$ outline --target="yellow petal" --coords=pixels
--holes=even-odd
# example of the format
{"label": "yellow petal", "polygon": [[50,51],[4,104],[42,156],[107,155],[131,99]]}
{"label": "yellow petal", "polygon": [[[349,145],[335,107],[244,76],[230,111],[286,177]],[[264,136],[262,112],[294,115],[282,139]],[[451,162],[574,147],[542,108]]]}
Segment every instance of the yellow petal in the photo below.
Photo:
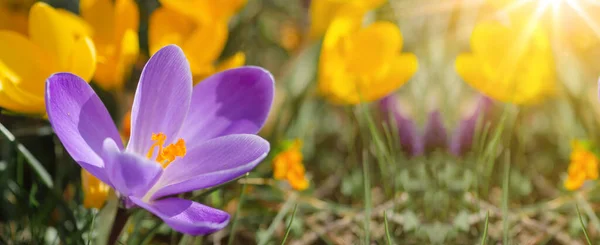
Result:
{"label": "yellow petal", "polygon": [[317,0],[311,2],[309,10],[311,19],[311,24],[309,34],[311,39],[321,38],[337,16],[343,15],[350,16],[347,14],[352,13],[352,18],[360,22],[366,12],[379,6],[385,2],[385,0]]}
{"label": "yellow petal", "polygon": [[166,7],[193,18],[199,22],[206,23],[214,21],[222,21],[227,22],[231,16],[237,12],[240,8],[246,4],[246,0],[222,0],[218,1],[208,0],[160,0],[161,4]]}
{"label": "yellow petal", "polygon": [[1,83],[0,85],[0,107],[1,107],[10,111],[16,112],[27,113],[34,113],[38,111],[37,107],[28,106],[17,103],[19,102],[14,101],[9,97],[8,97],[6,93],[3,89]]}
{"label": "yellow petal", "polygon": [[118,66],[116,72],[117,76],[116,80],[118,84],[116,86],[123,87],[124,79],[129,76],[133,66],[136,62],[138,58],[139,52],[139,40],[137,32],[132,30],[128,30],[124,35],[121,45],[121,50],[117,64]]}
{"label": "yellow petal", "polygon": [[119,53],[113,56],[107,57],[108,59],[97,62],[97,70],[93,79],[105,90],[121,89],[126,79],[130,74],[132,67],[136,62],[139,54],[139,43],[138,34],[132,30],[128,30],[124,35],[118,47],[120,47]]}
{"label": "yellow petal", "polygon": [[100,46],[110,44],[116,40],[115,31],[116,20],[114,4],[112,0],[85,0],[80,3],[80,10],[82,18],[91,25],[94,31],[93,37],[96,45]]}
{"label": "yellow petal", "polygon": [[64,71],[73,73],[79,76],[84,80],[89,82],[92,78],[94,74],[96,67],[96,53],[93,42],[89,37],[84,37],[76,41],[75,41],[71,49],[70,58],[70,62],[67,67]]}
{"label": "yellow petal", "polygon": [[61,18],[64,24],[63,28],[71,32],[71,36],[76,38],[82,36],[91,36],[93,33],[92,27],[83,19],[79,16],[69,11],[62,9],[55,9],[58,14],[59,18]]}
{"label": "yellow petal", "polygon": [[490,96],[489,91],[490,89],[486,86],[490,84],[483,75],[481,71],[481,64],[473,55],[469,54],[460,54],[457,58],[455,62],[455,67],[456,71],[461,78],[466,82],[473,87],[483,93]]}
{"label": "yellow petal", "polygon": [[149,22],[149,45],[151,54],[153,54],[163,47],[170,44],[175,44],[181,47],[194,30],[195,26],[194,22],[189,17],[183,16],[172,10],[163,7],[157,9],[151,14]]}
{"label": "yellow petal", "polygon": [[379,79],[367,84],[361,84],[365,102],[378,100],[388,95],[402,86],[418,71],[418,62],[417,57],[413,54],[406,53],[395,57],[390,66],[387,73],[383,79]]}
{"label": "yellow petal", "polygon": [[245,54],[242,52],[237,52],[237,53],[221,62],[219,64],[216,69],[216,72],[224,71],[225,70],[239,67],[244,65],[245,63]]}
{"label": "yellow petal", "polygon": [[[117,0],[115,9],[116,13],[116,20],[115,35],[117,39],[114,41],[119,42],[123,39],[126,32],[131,31],[136,32],[136,40],[139,27],[139,12],[138,7],[133,0]],[[130,41],[132,36],[130,34]],[[135,45],[139,47],[139,44]]]}
{"label": "yellow petal", "polygon": [[190,63],[192,73],[196,74],[199,73],[199,68],[204,67],[208,64],[212,64],[220,55],[227,41],[228,31],[226,23],[216,22],[211,24],[204,24],[195,29],[194,31],[185,42],[182,47],[183,50]]}
{"label": "yellow petal", "polygon": [[38,2],[30,9],[29,22],[29,35],[31,40],[51,55],[56,58],[59,67],[66,67],[70,62],[71,47],[74,45],[74,38],[71,31],[64,27],[66,24],[65,19],[60,16],[54,8],[43,2]]}
{"label": "yellow petal", "polygon": [[84,206],[87,208],[95,208],[99,209],[103,206],[107,199],[110,189],[110,187],[82,168],[81,173],[82,187],[84,194]]}
{"label": "yellow petal", "polygon": [[309,36],[310,34],[311,39],[315,39],[319,38],[324,35],[327,29],[331,23],[335,14],[336,9],[340,7],[338,6],[343,3],[336,1],[322,0],[320,1],[311,1],[310,8],[309,7],[311,22]]}
{"label": "yellow petal", "polygon": [[387,69],[388,66],[402,48],[402,37],[397,26],[389,22],[376,22],[354,34],[349,40],[346,59],[349,70],[354,73],[369,76],[376,76]]}
{"label": "yellow petal", "polygon": [[50,75],[56,71],[55,62],[46,52],[20,34],[9,31],[0,31],[0,62],[5,68],[0,71],[4,70],[4,75],[0,74],[0,77],[6,77],[8,72],[10,72],[14,85],[22,88],[30,93],[43,97],[45,86],[45,79]]}
{"label": "yellow petal", "polygon": [[28,12],[30,8],[34,1],[30,0],[23,0],[19,1],[0,1],[0,30],[9,30],[17,32],[24,35],[27,35],[28,25]]}

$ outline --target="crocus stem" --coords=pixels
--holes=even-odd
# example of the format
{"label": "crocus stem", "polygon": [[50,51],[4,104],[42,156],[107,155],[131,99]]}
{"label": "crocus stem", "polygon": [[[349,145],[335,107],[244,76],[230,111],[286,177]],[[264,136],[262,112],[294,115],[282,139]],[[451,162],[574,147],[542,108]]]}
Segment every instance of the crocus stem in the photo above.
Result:
{"label": "crocus stem", "polygon": [[119,207],[115,216],[115,221],[114,219],[112,230],[111,230],[109,238],[108,243],[110,245],[116,244],[124,227],[127,222],[129,215],[129,214],[126,209]]}

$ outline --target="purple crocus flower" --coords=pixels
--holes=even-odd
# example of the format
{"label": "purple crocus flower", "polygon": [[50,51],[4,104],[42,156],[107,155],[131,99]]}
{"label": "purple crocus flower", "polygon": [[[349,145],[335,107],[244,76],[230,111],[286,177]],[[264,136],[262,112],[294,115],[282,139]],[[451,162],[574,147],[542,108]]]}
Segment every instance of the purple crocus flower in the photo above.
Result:
{"label": "purple crocus flower", "polygon": [[447,133],[443,123],[441,113],[437,110],[433,110],[435,111],[430,112],[429,116],[424,132],[423,137],[423,141],[425,152],[432,152],[438,149],[445,149],[447,146]]}
{"label": "purple crocus flower", "polygon": [[462,120],[454,131],[451,138],[448,138],[448,133],[443,124],[440,112],[436,110],[432,111],[429,115],[427,123],[422,134],[419,131],[413,120],[403,115],[398,106],[396,96],[392,94],[382,99],[380,102],[381,109],[384,115],[392,115],[397,127],[401,146],[410,156],[417,156],[434,151],[436,149],[446,149],[452,154],[458,156],[464,155],[471,147],[476,127],[477,121],[482,114],[484,119],[489,117],[488,113],[492,104],[492,100],[485,96],[480,96],[477,101],[477,109],[467,118]]}
{"label": "purple crocus flower", "polygon": [[481,116],[485,123],[489,118],[489,112],[492,105],[492,101],[489,97],[481,95],[478,99],[477,106],[474,112],[470,116],[465,119],[463,119],[454,131],[454,133],[450,141],[450,152],[455,155],[459,156],[464,154],[471,149],[473,139],[478,120]]}
{"label": "purple crocus flower", "polygon": [[387,120],[389,119],[394,120],[395,125],[398,130],[398,134],[402,150],[411,156],[417,156],[423,154],[424,150],[423,139],[419,133],[414,121],[403,115],[398,105],[396,96],[392,94],[380,100],[380,107],[383,114],[384,119]]}
{"label": "purple crocus flower", "polygon": [[47,79],[46,102],[48,116],[54,130],[68,152],[80,166],[116,190],[128,208],[139,206],[155,214],[175,230],[192,235],[207,234],[224,228],[229,222],[229,213],[191,201],[179,198],[173,195],[215,186],[232,180],[252,170],[269,152],[269,143],[255,134],[261,129],[271,108],[274,90],[274,80],[269,71],[256,67],[244,67],[217,73],[193,87],[189,63],[179,47],[172,45],[163,48],[150,58],[142,72],[132,108],[131,137],[127,147],[123,146],[116,127],[100,99],[85,81],[71,73],[57,73]]}

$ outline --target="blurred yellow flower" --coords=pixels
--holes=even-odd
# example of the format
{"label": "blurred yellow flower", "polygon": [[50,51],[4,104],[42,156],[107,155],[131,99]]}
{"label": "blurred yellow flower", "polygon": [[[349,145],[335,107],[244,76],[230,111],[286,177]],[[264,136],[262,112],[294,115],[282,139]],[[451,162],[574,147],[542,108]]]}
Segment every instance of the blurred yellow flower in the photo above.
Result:
{"label": "blurred yellow flower", "polygon": [[211,0],[159,0],[163,6],[195,19],[199,22],[205,23],[209,23],[213,21],[222,21],[226,22],[246,4],[247,0],[221,0],[217,1]]}
{"label": "blurred yellow flower", "polygon": [[418,69],[417,57],[413,54],[407,53],[401,53],[403,43],[403,39],[399,28],[392,23],[384,21],[377,21],[365,27],[361,27],[360,19],[356,19],[355,11],[337,17],[332,23],[326,34],[323,42],[319,64],[319,92],[332,102],[342,104],[357,104],[361,102],[373,101],[382,98],[400,87],[408,81]]}
{"label": "blurred yellow flower", "polygon": [[33,0],[5,0],[0,2],[0,30],[9,30],[17,32],[27,36],[28,20],[28,13],[30,8],[35,1]]}
{"label": "blurred yellow flower", "polygon": [[463,53],[458,56],[456,62],[457,73],[471,86],[488,96],[499,101],[521,104],[527,104],[537,102],[554,93],[556,88],[555,75],[555,65],[551,46],[545,32],[541,28],[536,28],[526,34],[523,28],[518,28],[514,26],[509,27],[496,22],[481,22],[474,28],[471,38],[472,53]]}
{"label": "blurred yellow flower", "polygon": [[362,17],[365,13],[382,5],[387,0],[312,0],[309,8],[311,21],[310,30],[310,35],[311,39],[317,39],[323,36],[330,25],[341,9],[348,8],[353,8],[359,10],[358,18],[362,19]]}
{"label": "blurred yellow flower", "polygon": [[0,107],[22,113],[41,114],[45,113],[44,97],[45,83],[46,78],[56,72],[70,72],[78,75],[87,81],[91,79],[95,71],[96,57],[95,49],[92,41],[87,35],[88,31],[82,20],[65,10],[55,9],[44,3],[38,2],[30,9],[29,20],[29,37],[13,31],[0,30]]}
{"label": "blurred yellow flower", "polygon": [[571,160],[568,170],[568,175],[567,179],[564,184],[565,188],[569,190],[575,190],[579,188],[583,185],[586,180],[594,180],[598,179],[598,159],[594,153],[589,150],[589,146],[586,146],[584,142],[578,141],[572,141],[572,150],[570,158]]}
{"label": "blurred yellow flower", "polygon": [[80,11],[83,18],[90,25],[93,30],[93,39],[97,52],[97,69],[93,80],[98,83],[104,90],[118,89],[122,88],[127,77],[138,57],[139,53],[138,26],[139,28],[139,12],[134,0],[81,0],[80,5]]}
{"label": "blurred yellow flower", "polygon": [[245,4],[246,0],[228,0],[224,1],[202,0],[170,0],[160,2],[164,5],[157,9],[151,14],[149,22],[149,40],[150,52],[153,54],[166,45],[175,44],[181,47],[189,61],[194,77],[194,81],[198,82],[204,78],[222,69],[242,66],[245,62],[245,57],[241,52],[222,62],[223,66],[214,64],[220,56],[228,37],[228,22],[231,16]]}
{"label": "blurred yellow flower", "polygon": [[84,195],[84,201],[83,203],[85,208],[95,208],[100,209],[105,203],[109,193],[110,187],[95,177],[90,173],[83,169],[82,168],[81,173],[82,188]]}
{"label": "blurred yellow flower", "polygon": [[274,178],[278,180],[287,180],[292,187],[296,190],[302,191],[308,188],[309,183],[305,176],[305,169],[303,163],[303,156],[301,152],[301,141],[295,140],[294,142],[281,152],[276,155],[273,161]]}
{"label": "blurred yellow flower", "polygon": [[124,116],[122,119],[121,124],[120,131],[120,135],[122,139],[125,144],[127,143],[130,137],[131,133],[131,111],[128,111]]}

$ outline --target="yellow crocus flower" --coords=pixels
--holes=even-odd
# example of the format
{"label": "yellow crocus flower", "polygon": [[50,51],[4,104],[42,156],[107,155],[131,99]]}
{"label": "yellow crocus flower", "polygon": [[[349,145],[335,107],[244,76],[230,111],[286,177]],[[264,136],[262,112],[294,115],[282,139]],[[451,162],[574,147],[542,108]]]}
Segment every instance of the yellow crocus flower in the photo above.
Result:
{"label": "yellow crocus flower", "polygon": [[312,0],[309,9],[311,19],[310,32],[310,38],[315,39],[322,37],[340,10],[352,6],[352,7],[360,10],[360,18],[367,12],[382,5],[387,0]]}
{"label": "yellow crocus flower", "polygon": [[123,87],[125,80],[138,57],[139,53],[139,41],[138,37],[139,17],[139,13],[138,8],[133,0],[82,0],[80,3],[80,10],[82,17],[91,27],[93,31],[93,38],[97,53],[97,70],[93,80],[106,90],[119,89]]}
{"label": "yellow crocus flower", "polygon": [[456,62],[456,69],[458,73],[467,83],[487,96],[500,101],[521,104],[534,103],[552,94],[556,89],[554,60],[550,43],[543,29],[537,28],[527,31],[523,28],[512,26],[506,26],[496,22],[481,22],[474,28],[471,38],[472,53],[465,53],[458,56]]}
{"label": "yellow crocus flower", "polygon": [[101,181],[90,173],[83,169],[81,169],[81,174],[82,188],[84,196],[84,200],[83,203],[85,208],[94,208],[99,209],[103,206],[107,199],[110,189],[110,187]]}
{"label": "yellow crocus flower", "polygon": [[228,22],[230,17],[245,4],[245,0],[229,0],[225,1],[199,0],[186,1],[182,0],[160,1],[164,5],[157,9],[151,14],[149,22],[149,40],[150,52],[153,54],[166,45],[175,44],[181,47],[189,61],[195,81],[199,81],[208,76],[221,70],[241,66],[246,62],[243,53],[239,53],[229,58],[218,65],[214,64],[221,54],[228,37]]}
{"label": "yellow crocus flower", "polygon": [[22,34],[27,35],[28,21],[28,12],[30,8],[33,4],[34,0],[7,0],[3,1],[0,1],[0,30],[9,30],[17,32]]}
{"label": "yellow crocus flower", "polygon": [[32,7],[29,14],[29,38],[17,32],[5,30],[0,30],[0,107],[17,112],[32,114],[45,114],[44,94],[46,78],[56,72],[70,72],[78,75],[87,81],[91,79],[94,73],[96,61],[95,49],[92,41],[87,35],[87,29],[82,20],[76,16],[64,10],[55,9],[45,3],[37,2]]}
{"label": "yellow crocus flower", "polygon": [[160,0],[160,2],[163,6],[188,16],[195,19],[199,22],[208,23],[212,21],[227,21],[246,4],[247,0],[221,0],[217,1],[211,0]]}
{"label": "yellow crocus flower", "polygon": [[273,162],[274,178],[278,180],[287,180],[290,185],[293,189],[301,191],[309,187],[309,183],[305,176],[305,169],[303,163],[303,156],[301,150],[301,146],[302,144],[300,140],[296,140],[274,157]]}
{"label": "yellow crocus flower", "polygon": [[583,185],[586,180],[594,180],[598,179],[598,159],[594,153],[589,150],[583,142],[579,141],[572,141],[572,150],[570,158],[570,164],[568,170],[568,176],[564,184],[565,188],[569,190],[574,190],[578,189]]}
{"label": "yellow crocus flower", "polygon": [[418,63],[415,54],[401,53],[403,43],[403,39],[399,28],[392,23],[384,21],[377,21],[365,27],[361,27],[360,19],[356,19],[356,10],[349,10],[350,12],[341,15],[333,21],[324,38],[319,64],[319,89],[320,93],[334,103],[343,104],[357,104],[361,102],[373,101],[382,98],[400,87],[408,81],[418,69]]}

